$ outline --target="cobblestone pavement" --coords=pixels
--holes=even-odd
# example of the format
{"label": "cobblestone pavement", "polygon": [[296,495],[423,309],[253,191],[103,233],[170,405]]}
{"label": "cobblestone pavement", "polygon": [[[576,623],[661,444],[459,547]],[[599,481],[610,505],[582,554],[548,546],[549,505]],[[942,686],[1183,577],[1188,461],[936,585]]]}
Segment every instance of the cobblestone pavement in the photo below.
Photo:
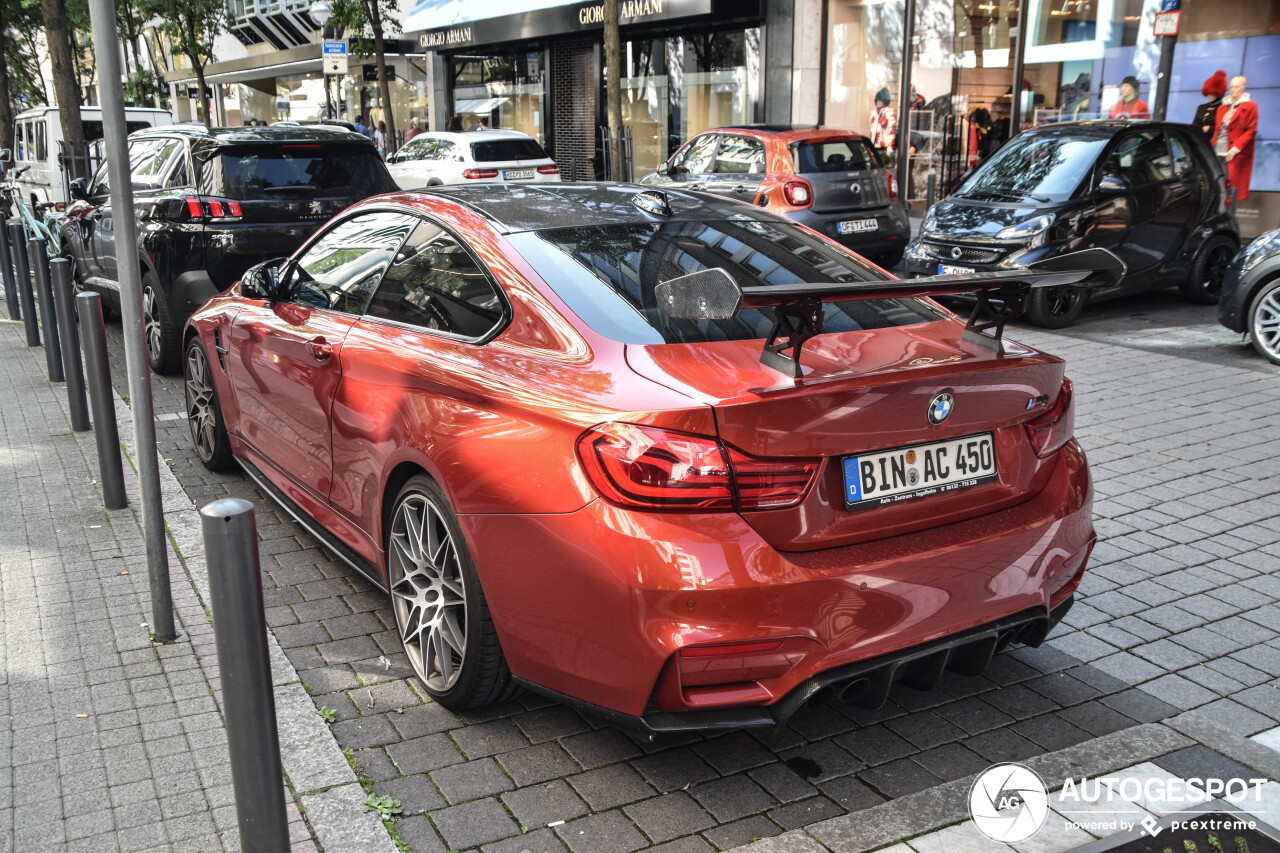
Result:
{"label": "cobblestone pavement", "polygon": [[[328,555],[241,475],[210,475],[191,453],[178,378],[155,379],[161,452],[196,505],[227,494],[247,498],[258,507],[268,621],[317,705],[334,711],[333,733],[378,792],[400,800],[405,813],[396,830],[418,852],[452,849],[609,851],[722,849],[785,833],[778,849],[868,850],[963,819],[955,793],[995,761],[1025,760],[1050,772],[1102,772],[1162,757],[1176,773],[1225,753],[1259,770],[1276,754],[1246,738],[1276,727],[1280,706],[1280,374],[1214,321],[1214,308],[1188,305],[1171,294],[1155,294],[1091,307],[1075,327],[1055,333],[1020,327],[1010,336],[1067,358],[1077,393],[1076,426],[1096,477],[1099,542],[1075,607],[1045,647],[1002,654],[981,677],[948,676],[934,691],[895,690],[890,703],[873,713],[833,704],[803,711],[781,732],[676,738],[649,744],[534,695],[478,712],[455,715],[424,699],[400,651],[385,595]],[[117,386],[124,383],[117,325],[112,331]]]}

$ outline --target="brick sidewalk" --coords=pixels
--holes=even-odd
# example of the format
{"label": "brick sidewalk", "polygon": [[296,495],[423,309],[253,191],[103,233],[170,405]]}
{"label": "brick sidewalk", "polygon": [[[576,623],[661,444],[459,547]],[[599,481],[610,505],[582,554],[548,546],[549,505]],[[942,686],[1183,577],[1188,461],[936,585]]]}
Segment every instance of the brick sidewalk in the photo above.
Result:
{"label": "brick sidewalk", "polygon": [[[334,709],[333,731],[377,791],[403,803],[398,833],[420,853],[445,849],[605,851],[723,849],[785,832],[786,843],[866,850],[958,822],[953,792],[992,763],[1016,759],[1059,769],[1070,756],[1084,756],[1100,772],[1171,756],[1178,772],[1221,753],[1260,772],[1276,754],[1247,739],[1280,723],[1280,435],[1280,388],[1276,373],[1213,321],[1213,310],[1157,294],[1089,308],[1078,326],[1056,333],[1020,328],[1009,335],[1066,357],[1078,394],[1077,429],[1097,479],[1100,544],[1075,609],[1045,647],[1002,655],[982,678],[949,677],[934,691],[896,690],[887,706],[872,713],[833,704],[801,712],[782,732],[679,738],[651,744],[534,696],[474,713],[455,715],[423,699],[399,648],[385,595],[332,558],[242,476],[209,474],[191,453],[179,378],[154,378],[161,453],[196,504],[228,494],[258,505],[269,622],[317,707]],[[112,329],[117,386],[124,388],[117,328]]]}

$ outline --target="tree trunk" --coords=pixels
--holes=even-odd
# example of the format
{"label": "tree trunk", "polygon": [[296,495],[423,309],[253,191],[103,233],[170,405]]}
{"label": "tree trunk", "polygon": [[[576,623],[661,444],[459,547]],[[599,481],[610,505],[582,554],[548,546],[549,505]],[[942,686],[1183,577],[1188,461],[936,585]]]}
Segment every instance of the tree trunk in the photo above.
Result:
{"label": "tree trunk", "polygon": [[41,9],[45,27],[48,52],[52,68],[56,103],[59,109],[64,141],[64,150],[73,155],[66,164],[70,179],[85,176],[82,159],[86,153],[84,135],[80,112],[81,98],[64,0],[41,0]]}
{"label": "tree trunk", "polygon": [[623,129],[621,99],[621,81],[624,74],[621,55],[618,0],[604,0],[604,43],[607,69],[606,94],[609,136],[611,137],[610,174],[605,176],[608,180],[623,180],[625,176],[623,157],[624,146],[622,140]]}
{"label": "tree trunk", "polygon": [[[0,148],[13,149],[12,137],[14,124],[11,103],[7,57],[2,45],[0,45]],[[4,9],[0,4],[0,33],[4,32],[8,25],[3,15]]]}
{"label": "tree trunk", "polygon": [[374,37],[375,57],[378,74],[379,93],[387,126],[386,139],[387,150],[389,154],[396,150],[396,132],[385,59],[384,40],[379,0],[366,0],[366,7],[369,12],[369,18]]}
{"label": "tree trunk", "polygon": [[198,94],[198,119],[207,127],[213,127],[210,111],[210,105],[206,89],[204,70],[204,65],[198,61],[197,57],[188,55],[197,78]]}

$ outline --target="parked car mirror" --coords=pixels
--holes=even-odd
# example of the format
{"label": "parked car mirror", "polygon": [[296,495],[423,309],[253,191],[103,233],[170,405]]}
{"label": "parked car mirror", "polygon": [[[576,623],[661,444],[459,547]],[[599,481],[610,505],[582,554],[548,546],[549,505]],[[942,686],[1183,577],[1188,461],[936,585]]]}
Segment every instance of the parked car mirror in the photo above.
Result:
{"label": "parked car mirror", "polygon": [[71,198],[75,200],[88,200],[88,195],[86,187],[87,179],[83,177],[72,180],[68,185],[68,188]]}
{"label": "parked car mirror", "polygon": [[277,258],[249,268],[242,277],[240,283],[241,295],[247,298],[271,301],[275,300],[279,294],[281,278],[280,268],[286,259]]}
{"label": "parked car mirror", "polygon": [[659,175],[667,175],[669,168],[668,162],[663,161],[665,162],[659,163],[655,171]]}
{"label": "parked car mirror", "polygon": [[6,164],[12,162],[12,153],[11,149],[5,148],[0,150],[0,163]]}
{"label": "parked car mirror", "polygon": [[1107,175],[1100,180],[1099,187],[1099,192],[1110,193],[1123,193],[1128,191],[1129,187],[1126,181],[1122,177],[1111,175]]}

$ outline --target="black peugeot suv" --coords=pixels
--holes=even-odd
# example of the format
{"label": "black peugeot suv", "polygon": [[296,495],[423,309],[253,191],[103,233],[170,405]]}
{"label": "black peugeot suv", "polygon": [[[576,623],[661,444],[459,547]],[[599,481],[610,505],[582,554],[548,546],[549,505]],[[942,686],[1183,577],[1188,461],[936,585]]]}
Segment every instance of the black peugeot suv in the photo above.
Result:
{"label": "black peugeot suv", "polygon": [[906,247],[905,264],[907,277],[1019,268],[1061,254],[1092,248],[1107,248],[1123,260],[1128,270],[1116,287],[1091,294],[1076,288],[1037,290],[1027,305],[1027,318],[1039,325],[1056,329],[1073,323],[1087,300],[1177,286],[1185,297],[1196,302],[1216,302],[1227,267],[1239,245],[1238,227],[1230,206],[1224,169],[1203,137],[1189,126],[1162,122],[1097,121],[1046,125],[1018,134],[981,165],[948,198],[927,211],[917,237]]}
{"label": "black peugeot suv", "polygon": [[91,179],[74,181],[71,190],[77,201],[68,212],[63,241],[73,262],[78,287],[101,293],[106,310],[120,310],[118,275],[121,263],[136,263],[141,271],[147,348],[151,367],[158,373],[177,373],[181,366],[181,331],[188,316],[209,298],[231,285],[252,265],[293,252],[327,220],[357,200],[398,189],[370,140],[359,134],[335,128],[293,126],[207,129],[197,125],[172,125],[137,132],[129,136],[129,157],[139,244],[131,254],[116,246],[106,164]]}

